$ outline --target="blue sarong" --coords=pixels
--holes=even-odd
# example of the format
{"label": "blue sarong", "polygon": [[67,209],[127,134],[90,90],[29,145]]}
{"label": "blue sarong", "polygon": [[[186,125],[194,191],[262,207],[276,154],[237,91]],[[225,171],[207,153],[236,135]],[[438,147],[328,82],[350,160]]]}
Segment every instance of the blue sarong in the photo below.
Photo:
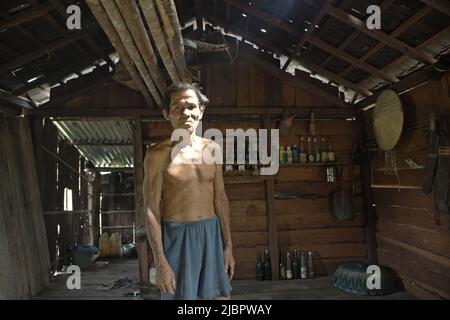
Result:
{"label": "blue sarong", "polygon": [[225,270],[224,265],[223,247],[220,226],[216,215],[209,219],[185,223],[177,222],[161,221],[163,245],[165,255],[169,264],[172,268],[175,274],[176,280],[176,287],[175,294],[167,294],[161,293],[161,300],[184,300],[209,299],[230,296],[231,291],[231,287],[228,275]]}

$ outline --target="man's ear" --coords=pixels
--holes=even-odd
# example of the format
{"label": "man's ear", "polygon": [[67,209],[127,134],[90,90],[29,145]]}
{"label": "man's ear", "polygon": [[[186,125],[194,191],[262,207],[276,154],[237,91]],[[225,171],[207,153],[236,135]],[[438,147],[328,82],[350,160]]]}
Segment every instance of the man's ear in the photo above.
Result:
{"label": "man's ear", "polygon": [[169,121],[168,114],[167,110],[165,109],[163,109],[162,112],[165,119]]}
{"label": "man's ear", "polygon": [[200,110],[199,121],[201,121],[203,117],[205,108],[204,107],[200,107]]}

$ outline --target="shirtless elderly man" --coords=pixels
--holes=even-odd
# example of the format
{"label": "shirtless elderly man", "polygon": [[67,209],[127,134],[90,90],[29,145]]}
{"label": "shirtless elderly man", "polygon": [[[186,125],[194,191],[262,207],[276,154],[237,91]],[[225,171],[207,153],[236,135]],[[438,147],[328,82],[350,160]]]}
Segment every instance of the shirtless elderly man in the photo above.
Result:
{"label": "shirtless elderly man", "polygon": [[161,299],[229,299],[231,290],[230,282],[233,276],[235,263],[232,252],[232,244],[230,232],[229,203],[225,192],[221,164],[198,164],[198,159],[202,159],[206,147],[218,147],[213,141],[202,138],[195,134],[197,126],[202,118],[205,107],[209,101],[201,92],[197,86],[183,83],[169,87],[166,94],[164,116],[169,121],[174,129],[184,129],[188,131],[189,141],[184,141],[172,152],[178,143],[168,139],[156,145],[148,151],[145,158],[144,203],[147,221],[147,232],[157,268],[156,283],[161,292]]}

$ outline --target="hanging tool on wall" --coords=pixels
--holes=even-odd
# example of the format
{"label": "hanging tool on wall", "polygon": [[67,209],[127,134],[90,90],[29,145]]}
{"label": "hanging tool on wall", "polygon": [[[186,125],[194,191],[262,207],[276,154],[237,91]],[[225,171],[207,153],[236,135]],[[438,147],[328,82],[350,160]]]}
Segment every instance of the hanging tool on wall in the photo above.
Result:
{"label": "hanging tool on wall", "polygon": [[435,213],[434,222],[439,225],[441,224],[440,213],[450,213],[448,201],[450,159],[448,126],[446,117],[440,113],[443,108],[441,97],[442,91],[442,82],[436,81],[433,86],[434,95],[433,93],[434,101],[433,106],[434,112],[430,114],[429,143],[429,150],[427,156],[427,172],[424,178],[423,189],[424,194],[430,194],[434,190],[434,205]]}

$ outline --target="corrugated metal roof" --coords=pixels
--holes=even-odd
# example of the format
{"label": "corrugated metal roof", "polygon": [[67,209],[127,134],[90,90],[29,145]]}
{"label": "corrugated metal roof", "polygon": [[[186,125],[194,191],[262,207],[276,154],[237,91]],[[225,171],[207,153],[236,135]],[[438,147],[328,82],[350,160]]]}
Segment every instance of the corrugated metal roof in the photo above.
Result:
{"label": "corrugated metal roof", "polygon": [[[132,127],[128,121],[113,120],[107,121],[58,120],[53,122],[57,127],[63,137],[76,146],[80,153],[89,160],[97,167],[108,167],[113,164],[123,167],[129,167],[133,166],[133,138]],[[116,143],[119,145],[100,145],[103,144],[113,144]]]}

